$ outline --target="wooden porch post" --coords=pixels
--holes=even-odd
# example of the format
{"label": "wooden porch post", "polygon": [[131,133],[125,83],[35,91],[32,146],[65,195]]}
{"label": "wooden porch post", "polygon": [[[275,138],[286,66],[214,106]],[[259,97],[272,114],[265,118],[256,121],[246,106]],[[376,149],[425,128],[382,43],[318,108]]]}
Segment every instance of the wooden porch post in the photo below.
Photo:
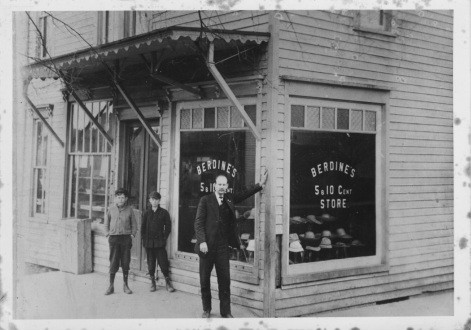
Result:
{"label": "wooden porch post", "polygon": [[267,85],[267,126],[268,134],[266,162],[269,173],[266,193],[268,197],[266,200],[266,214],[264,226],[265,232],[264,236],[265,241],[263,270],[264,274],[263,289],[263,317],[276,317],[275,305],[276,297],[275,293],[276,289],[276,262],[275,258],[279,256],[276,253],[277,246],[276,237],[276,182],[278,179],[276,176],[277,163],[279,163],[276,152],[278,137],[277,123],[279,79],[278,76],[278,54],[277,50],[278,44],[278,21],[272,13],[270,16],[270,39],[268,45],[268,72],[267,79],[272,83]]}

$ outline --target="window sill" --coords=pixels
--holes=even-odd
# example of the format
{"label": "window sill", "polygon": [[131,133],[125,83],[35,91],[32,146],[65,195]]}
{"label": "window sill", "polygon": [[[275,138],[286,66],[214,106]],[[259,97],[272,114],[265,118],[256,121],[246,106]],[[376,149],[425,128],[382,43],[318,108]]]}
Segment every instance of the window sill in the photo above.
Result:
{"label": "window sill", "polygon": [[[235,262],[231,261],[230,265],[231,275],[231,279],[239,282],[243,282],[253,284],[259,284],[259,277],[253,274],[253,265],[242,265],[242,268],[240,262]],[[177,252],[174,259],[170,259],[170,265],[177,268],[191,271],[195,272],[199,272],[199,258],[196,254],[181,252]]]}
{"label": "window sill", "polygon": [[377,266],[371,266],[360,268],[348,269],[331,271],[319,273],[300,274],[292,275],[287,275],[283,276],[282,281],[282,285],[290,285],[302,283],[307,282],[312,282],[345,277],[349,277],[361,275],[365,275],[369,274],[376,273],[388,272],[390,266],[386,265],[379,265]]}
{"label": "window sill", "polygon": [[382,30],[369,28],[363,27],[356,27],[352,29],[354,30],[353,31],[360,33],[373,34],[380,35],[393,38],[396,38],[397,36],[396,34],[388,31],[384,31]]}

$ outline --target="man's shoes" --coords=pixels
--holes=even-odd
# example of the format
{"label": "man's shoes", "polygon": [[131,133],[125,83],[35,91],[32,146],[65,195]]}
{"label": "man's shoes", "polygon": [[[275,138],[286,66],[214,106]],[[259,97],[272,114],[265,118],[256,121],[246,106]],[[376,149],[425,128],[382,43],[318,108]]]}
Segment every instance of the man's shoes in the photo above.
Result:
{"label": "man's shoes", "polygon": [[113,293],[114,293],[114,284],[115,274],[110,274],[109,278],[110,284],[106,292],[105,291],[105,295],[109,295]]}
{"label": "man's shoes", "polygon": [[175,290],[172,285],[170,281],[170,278],[168,277],[165,278],[166,282],[166,290],[169,292],[174,292]]}
{"label": "man's shoes", "polygon": [[112,284],[111,283],[105,293],[105,295],[109,295],[113,293],[114,293],[114,285]]}
{"label": "man's shoes", "polygon": [[202,318],[210,318],[210,311],[203,311]]}
{"label": "man's shoes", "polygon": [[131,294],[133,293],[128,286],[127,283],[124,283],[123,286],[123,291],[127,294]]}
{"label": "man's shoes", "polygon": [[123,287],[123,291],[127,294],[132,294],[132,291],[129,289],[128,284],[128,271],[123,271],[123,282],[124,280]]}
{"label": "man's shoes", "polygon": [[150,292],[155,292],[156,290],[156,281],[154,277],[152,276],[149,278],[151,279],[151,283]]}
{"label": "man's shoes", "polygon": [[226,314],[222,315],[222,318],[234,318],[231,313]]}

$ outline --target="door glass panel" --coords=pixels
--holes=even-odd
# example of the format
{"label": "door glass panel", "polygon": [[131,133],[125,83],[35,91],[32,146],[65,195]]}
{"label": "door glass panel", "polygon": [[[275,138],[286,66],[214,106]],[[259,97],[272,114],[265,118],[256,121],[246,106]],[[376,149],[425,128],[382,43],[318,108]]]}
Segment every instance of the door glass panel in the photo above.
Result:
{"label": "door glass panel", "polygon": [[[148,161],[147,162],[148,169],[147,174],[147,182],[145,195],[146,195],[145,199],[145,203],[148,207],[148,197],[151,191],[157,191],[158,174],[159,162],[159,149],[157,144],[149,137]],[[155,124],[152,128],[157,135],[159,128]]]}
{"label": "door glass panel", "polygon": [[127,175],[126,179],[129,196],[128,199],[128,204],[139,210],[140,208],[140,198],[141,176],[142,156],[144,140],[144,129],[141,127],[127,127],[127,146],[128,154],[126,155],[127,163]]}

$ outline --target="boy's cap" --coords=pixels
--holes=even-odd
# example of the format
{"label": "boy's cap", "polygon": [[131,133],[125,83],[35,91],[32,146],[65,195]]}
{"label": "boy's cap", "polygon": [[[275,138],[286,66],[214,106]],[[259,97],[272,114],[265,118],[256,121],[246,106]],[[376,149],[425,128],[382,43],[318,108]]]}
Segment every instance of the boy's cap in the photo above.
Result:
{"label": "boy's cap", "polygon": [[161,197],[160,193],[159,193],[155,191],[154,191],[150,193],[149,198],[154,198],[152,199],[160,200],[161,198]]}
{"label": "boy's cap", "polygon": [[127,197],[128,197],[128,193],[126,189],[122,188],[120,188],[115,191],[115,196],[122,195],[126,196]]}

